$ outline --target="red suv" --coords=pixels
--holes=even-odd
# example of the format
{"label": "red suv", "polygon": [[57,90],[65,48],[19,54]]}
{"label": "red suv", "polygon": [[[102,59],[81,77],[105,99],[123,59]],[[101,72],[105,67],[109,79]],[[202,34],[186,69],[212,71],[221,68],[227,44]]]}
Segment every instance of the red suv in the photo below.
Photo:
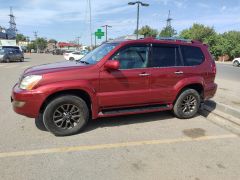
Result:
{"label": "red suv", "polygon": [[175,39],[164,39],[145,38],[147,39],[136,40],[114,41],[103,44],[88,54],[80,60],[72,62],[70,61],[32,67],[26,70],[18,83],[14,86],[12,96],[12,102],[15,112],[32,118],[36,118],[42,113],[43,123],[49,131],[56,135],[62,136],[75,134],[82,130],[90,118],[95,119],[104,117],[169,110],[172,110],[177,118],[191,118],[195,116],[202,102],[214,96],[217,86],[214,82],[216,73],[216,67],[211,55],[208,50],[208,46],[197,41],[187,41]]}

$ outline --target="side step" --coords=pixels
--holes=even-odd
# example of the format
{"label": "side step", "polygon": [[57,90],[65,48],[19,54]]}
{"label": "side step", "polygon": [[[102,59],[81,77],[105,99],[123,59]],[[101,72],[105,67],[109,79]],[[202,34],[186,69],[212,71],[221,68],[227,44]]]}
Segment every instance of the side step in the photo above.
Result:
{"label": "side step", "polygon": [[99,114],[101,116],[115,115],[122,114],[132,114],[136,113],[151,112],[157,111],[166,110],[170,109],[172,107],[171,105],[163,104],[159,105],[159,104],[157,105],[140,106],[138,107],[127,107],[115,109],[106,109],[102,110]]}

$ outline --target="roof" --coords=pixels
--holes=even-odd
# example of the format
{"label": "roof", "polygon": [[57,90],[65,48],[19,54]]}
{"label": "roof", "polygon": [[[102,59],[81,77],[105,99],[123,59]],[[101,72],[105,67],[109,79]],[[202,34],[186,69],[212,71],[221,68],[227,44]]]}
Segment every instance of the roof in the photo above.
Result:
{"label": "roof", "polygon": [[197,46],[202,45],[207,46],[207,45],[202,43],[202,42],[195,40],[191,40],[178,38],[172,37],[160,37],[156,38],[152,37],[147,37],[149,38],[144,38],[136,40],[132,39],[117,39],[107,42],[110,43],[141,43],[160,43],[173,44],[180,45],[178,44],[192,45]]}
{"label": "roof", "polygon": [[73,43],[59,42],[58,45],[60,47],[77,47],[78,45]]}

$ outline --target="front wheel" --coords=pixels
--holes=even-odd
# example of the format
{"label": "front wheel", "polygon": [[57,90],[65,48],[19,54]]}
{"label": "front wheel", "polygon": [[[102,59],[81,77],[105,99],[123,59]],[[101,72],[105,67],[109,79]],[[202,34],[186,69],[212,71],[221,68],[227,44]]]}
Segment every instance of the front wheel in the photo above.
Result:
{"label": "front wheel", "polygon": [[186,119],[194,117],[197,113],[199,109],[200,105],[200,99],[201,99],[199,94],[196,90],[192,89],[186,89],[186,90],[182,92],[176,101],[174,105],[173,111],[176,117],[180,118],[181,119]]}
{"label": "front wheel", "polygon": [[69,58],[70,61],[74,61],[75,59],[72,57]]}
{"label": "front wheel", "polygon": [[51,101],[47,106],[43,114],[43,121],[46,128],[52,133],[57,136],[66,136],[75,134],[80,132],[84,127],[87,123],[89,118],[89,110],[87,105],[85,101],[79,97],[71,95],[64,95],[66,96],[61,96]]}
{"label": "front wheel", "polygon": [[23,56],[20,60],[20,62],[24,62],[24,59]]}

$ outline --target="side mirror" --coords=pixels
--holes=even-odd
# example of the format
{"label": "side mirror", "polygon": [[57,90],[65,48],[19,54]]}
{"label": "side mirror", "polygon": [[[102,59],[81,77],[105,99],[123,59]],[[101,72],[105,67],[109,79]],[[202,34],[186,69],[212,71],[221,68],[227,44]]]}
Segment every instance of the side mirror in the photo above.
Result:
{"label": "side mirror", "polygon": [[118,70],[120,68],[120,64],[119,61],[115,60],[109,60],[105,63],[104,67],[109,70]]}

